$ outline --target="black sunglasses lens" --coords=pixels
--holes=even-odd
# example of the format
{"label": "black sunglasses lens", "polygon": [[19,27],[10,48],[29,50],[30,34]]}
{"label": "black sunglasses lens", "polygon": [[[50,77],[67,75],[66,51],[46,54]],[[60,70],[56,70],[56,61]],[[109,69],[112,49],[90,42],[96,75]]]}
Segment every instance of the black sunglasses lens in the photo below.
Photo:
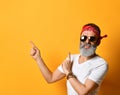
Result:
{"label": "black sunglasses lens", "polygon": [[83,42],[86,41],[87,37],[88,36],[81,36],[80,40]]}
{"label": "black sunglasses lens", "polygon": [[89,39],[89,41],[93,42],[97,39],[96,38],[91,36]]}

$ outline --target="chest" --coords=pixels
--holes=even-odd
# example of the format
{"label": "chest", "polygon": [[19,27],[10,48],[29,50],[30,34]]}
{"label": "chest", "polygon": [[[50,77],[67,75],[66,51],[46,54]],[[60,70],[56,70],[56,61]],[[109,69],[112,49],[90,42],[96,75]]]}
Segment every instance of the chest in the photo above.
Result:
{"label": "chest", "polygon": [[83,83],[85,82],[85,81],[91,73],[94,68],[94,66],[91,66],[93,65],[89,62],[87,62],[80,64],[77,62],[79,61],[75,61],[73,62],[72,71],[77,78],[77,79]]}

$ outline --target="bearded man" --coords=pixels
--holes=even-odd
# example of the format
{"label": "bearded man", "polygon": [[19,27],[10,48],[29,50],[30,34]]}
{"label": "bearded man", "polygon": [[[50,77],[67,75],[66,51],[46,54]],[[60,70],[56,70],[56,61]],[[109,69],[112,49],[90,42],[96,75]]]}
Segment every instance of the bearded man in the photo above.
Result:
{"label": "bearded man", "polygon": [[102,38],[107,37],[107,35],[101,36],[101,32],[99,27],[95,24],[94,23],[90,23],[85,25],[84,25],[80,34],[80,54],[70,54],[69,52],[69,55],[57,69],[53,72],[50,71],[50,70],[45,64],[41,56],[40,51],[35,45],[33,42],[31,42],[32,46],[31,52],[31,56],[34,58],[40,69],[45,79],[48,83],[52,83],[57,81],[65,77],[66,77],[67,90],[68,94],[69,95],[98,95],[98,91],[103,80],[108,70],[108,65],[106,61],[101,57],[97,54],[96,55],[96,50],[99,45],[100,45]]}

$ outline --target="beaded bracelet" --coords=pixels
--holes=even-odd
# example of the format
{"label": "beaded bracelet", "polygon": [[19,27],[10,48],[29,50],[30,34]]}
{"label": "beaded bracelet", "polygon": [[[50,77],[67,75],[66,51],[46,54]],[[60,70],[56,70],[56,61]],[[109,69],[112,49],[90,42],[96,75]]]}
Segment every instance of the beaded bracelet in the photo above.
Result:
{"label": "beaded bracelet", "polygon": [[71,72],[69,73],[68,73],[67,77],[66,75],[67,80],[71,78],[76,78],[76,76]]}

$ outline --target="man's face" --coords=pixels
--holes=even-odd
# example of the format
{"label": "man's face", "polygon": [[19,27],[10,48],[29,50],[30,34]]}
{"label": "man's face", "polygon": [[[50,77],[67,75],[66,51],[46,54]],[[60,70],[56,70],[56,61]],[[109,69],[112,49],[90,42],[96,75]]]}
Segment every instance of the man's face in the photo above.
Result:
{"label": "man's face", "polygon": [[95,51],[97,47],[97,42],[98,38],[96,34],[94,32],[87,30],[85,31],[81,34],[80,41],[81,39],[80,45],[80,49],[81,55],[86,56],[87,57],[92,55],[95,54]]}

